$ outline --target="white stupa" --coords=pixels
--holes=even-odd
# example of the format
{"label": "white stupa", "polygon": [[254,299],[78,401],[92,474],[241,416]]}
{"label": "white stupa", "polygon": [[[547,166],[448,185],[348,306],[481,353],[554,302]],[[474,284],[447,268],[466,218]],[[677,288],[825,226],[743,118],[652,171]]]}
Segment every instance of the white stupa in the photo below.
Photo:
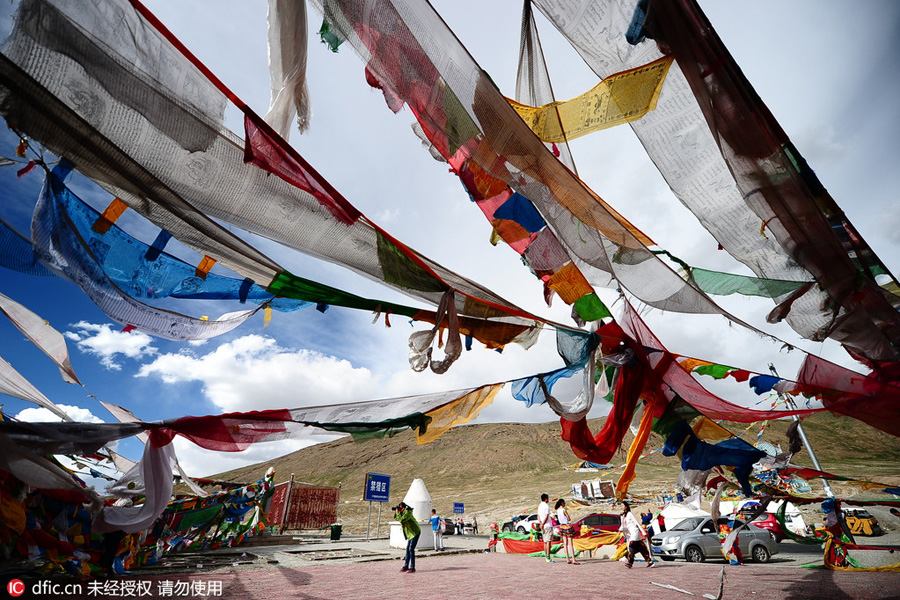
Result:
{"label": "white stupa", "polygon": [[[422,479],[416,478],[412,483],[402,502],[412,508],[414,517],[422,529],[422,534],[419,541],[419,547],[433,547],[433,532],[429,523],[433,505],[431,497]],[[396,521],[390,521],[390,547],[405,548],[407,541],[403,534],[400,523]]]}
{"label": "white stupa", "polygon": [[413,509],[413,514],[418,522],[426,522],[430,519],[433,506],[431,497],[422,479],[416,478],[412,483],[403,501],[407,505]]}

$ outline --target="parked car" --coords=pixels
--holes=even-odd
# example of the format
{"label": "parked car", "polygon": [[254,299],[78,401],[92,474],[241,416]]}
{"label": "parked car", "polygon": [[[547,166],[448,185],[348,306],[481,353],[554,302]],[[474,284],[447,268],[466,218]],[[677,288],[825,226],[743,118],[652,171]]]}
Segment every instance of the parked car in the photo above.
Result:
{"label": "parked car", "polygon": [[530,516],[526,514],[522,514],[513,517],[509,520],[502,523],[501,527],[501,531],[513,532],[517,530],[517,525],[520,520],[528,519],[532,517],[536,518],[536,514]]}
{"label": "parked car", "polygon": [[[651,548],[654,555],[667,562],[681,557],[690,562],[702,562],[708,558],[724,558],[717,533],[718,529],[710,517],[691,517],[680,522],[669,530],[653,536],[651,540]],[[778,553],[778,547],[773,533],[750,524],[738,534],[738,545],[745,559],[751,559],[756,562],[767,562],[771,556]],[[728,524],[733,520],[726,517],[718,518],[718,525]],[[734,519],[734,528],[744,523]]]}
{"label": "parked car", "polygon": [[595,533],[619,531],[621,523],[621,515],[601,513],[592,513],[572,522],[577,531],[581,531],[582,526],[590,527]]}
{"label": "parked car", "polygon": [[[529,534],[533,528],[539,529],[538,524],[539,522],[537,512],[529,515],[521,515],[514,517],[510,520],[503,523],[501,527],[501,531],[516,532],[523,534]],[[554,535],[554,539],[558,539],[558,536]]]}
{"label": "parked car", "polygon": [[882,535],[883,532],[876,518],[866,510],[861,508],[843,508],[842,510],[846,525],[853,535],[877,536]]}
{"label": "parked car", "polygon": [[[760,515],[750,523],[756,526],[769,531],[773,534],[776,542],[780,542],[786,538],[787,536],[784,529],[778,521],[775,514],[766,512]],[[741,516],[745,519],[750,516],[742,511]]]}
{"label": "parked car", "polygon": [[443,518],[445,526],[444,530],[443,535],[453,535],[455,532],[455,524],[451,518]]}
{"label": "parked car", "polygon": [[521,534],[529,533],[533,527],[538,529],[538,515],[535,513],[530,515],[524,516],[517,521],[514,530]]}

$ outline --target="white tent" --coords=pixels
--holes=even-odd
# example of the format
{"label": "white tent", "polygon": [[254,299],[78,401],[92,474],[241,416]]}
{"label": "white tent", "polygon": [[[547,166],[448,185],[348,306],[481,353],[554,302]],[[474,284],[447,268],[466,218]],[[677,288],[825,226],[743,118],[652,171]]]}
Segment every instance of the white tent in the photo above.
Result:
{"label": "white tent", "polygon": [[665,520],[666,528],[670,529],[685,519],[693,517],[704,516],[710,516],[710,513],[699,508],[695,504],[681,503],[674,502],[667,505],[661,512]]}
{"label": "white tent", "polygon": [[[785,510],[785,524],[790,531],[804,536],[806,532],[806,525],[798,508],[789,501]],[[720,514],[726,515],[734,513],[738,511],[745,505],[749,503],[756,503],[752,500],[740,500],[735,502],[725,501],[720,502]],[[766,508],[767,512],[774,513],[778,510],[784,501],[770,501]]]}

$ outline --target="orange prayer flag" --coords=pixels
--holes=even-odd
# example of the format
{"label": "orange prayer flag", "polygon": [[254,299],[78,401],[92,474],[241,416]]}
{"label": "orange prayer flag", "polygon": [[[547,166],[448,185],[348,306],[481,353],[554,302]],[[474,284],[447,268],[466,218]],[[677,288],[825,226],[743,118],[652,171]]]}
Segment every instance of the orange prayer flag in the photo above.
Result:
{"label": "orange prayer flag", "polygon": [[118,220],[128,207],[128,205],[118,198],[114,198],[101,215],[92,226],[92,230],[99,234],[105,234],[114,223]]}

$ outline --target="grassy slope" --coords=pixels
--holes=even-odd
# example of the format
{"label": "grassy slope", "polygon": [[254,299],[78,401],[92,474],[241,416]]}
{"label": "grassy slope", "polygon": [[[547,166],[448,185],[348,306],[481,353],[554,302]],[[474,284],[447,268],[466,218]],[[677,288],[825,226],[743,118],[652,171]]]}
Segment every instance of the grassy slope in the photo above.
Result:
{"label": "grassy slope", "polygon": [[[349,533],[364,533],[369,503],[362,501],[363,481],[367,471],[391,475],[391,501],[401,501],[414,478],[423,479],[438,511],[448,516],[454,502],[465,502],[468,516],[477,515],[480,523],[502,520],[522,511],[534,511],[543,491],[554,497],[568,495],[572,484],[584,479],[617,479],[619,473],[578,473],[562,468],[577,462],[568,445],[560,439],[558,422],[538,424],[487,424],[456,427],[431,444],[417,446],[412,431],[391,438],[368,440],[357,444],[349,438],[309,447],[264,464],[258,464],[222,474],[216,477],[236,481],[256,481],[270,465],[276,468],[276,481],[286,481],[293,472],[297,481],[333,486],[342,483],[340,518]],[[900,440],[855,420],[823,413],[804,420],[804,427],[823,469],[836,474],[900,486]],[[632,494],[672,488],[680,468],[677,460],[656,454],[639,462],[636,478],[630,490]],[[761,439],[786,446],[785,432],[790,421],[771,421]],[[855,486],[836,486],[840,495],[867,495]],[[805,449],[794,457],[794,464],[812,466]],[[632,435],[628,434],[622,451],[611,462],[622,464]],[[662,438],[653,434],[646,450],[661,446]],[[753,443],[760,427],[754,426],[743,437]],[[744,424],[725,424],[736,434],[746,428]],[[591,431],[599,431],[603,419],[591,421]],[[373,532],[377,507],[373,504]]]}

